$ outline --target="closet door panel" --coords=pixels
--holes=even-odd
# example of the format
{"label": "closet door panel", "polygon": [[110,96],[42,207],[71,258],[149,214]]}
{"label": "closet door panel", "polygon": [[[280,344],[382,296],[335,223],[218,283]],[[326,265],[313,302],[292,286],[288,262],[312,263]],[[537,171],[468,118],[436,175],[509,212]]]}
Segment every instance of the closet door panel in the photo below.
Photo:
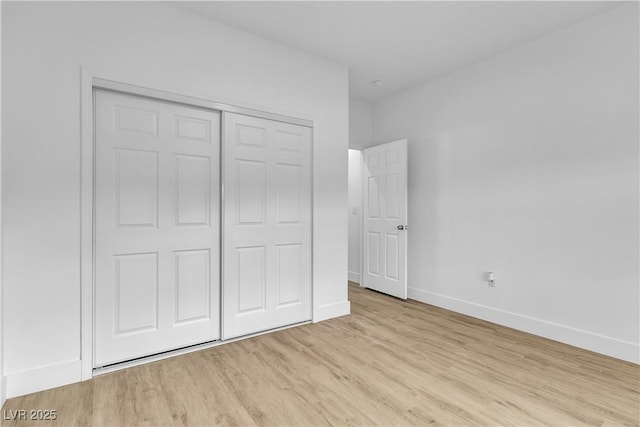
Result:
{"label": "closet door panel", "polygon": [[223,267],[223,338],[227,339],[305,321],[311,318],[311,128],[231,113],[223,113],[224,172]]}
{"label": "closet door panel", "polygon": [[220,335],[220,180],[220,113],[209,110],[103,90],[95,90],[95,343],[94,368],[218,339]]}

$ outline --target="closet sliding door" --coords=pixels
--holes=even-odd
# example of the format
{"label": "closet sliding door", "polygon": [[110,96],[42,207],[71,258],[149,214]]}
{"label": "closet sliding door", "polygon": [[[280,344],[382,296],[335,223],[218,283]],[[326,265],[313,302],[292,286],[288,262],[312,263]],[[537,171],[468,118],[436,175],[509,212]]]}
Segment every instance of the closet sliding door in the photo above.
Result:
{"label": "closet sliding door", "polygon": [[223,244],[223,340],[309,320],[311,319],[311,205],[312,201],[311,146],[311,128],[232,113],[223,113],[223,171],[224,193]]}
{"label": "closet sliding door", "polygon": [[95,343],[94,368],[218,339],[220,335],[219,265],[220,255],[219,153],[220,115],[217,111],[97,89],[95,95]]}

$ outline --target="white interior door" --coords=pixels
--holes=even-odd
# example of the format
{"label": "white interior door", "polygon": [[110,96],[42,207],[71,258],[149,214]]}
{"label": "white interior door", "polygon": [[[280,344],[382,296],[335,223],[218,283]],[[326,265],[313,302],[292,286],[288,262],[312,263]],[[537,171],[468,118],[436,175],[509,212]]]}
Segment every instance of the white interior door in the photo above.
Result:
{"label": "white interior door", "polygon": [[213,111],[96,89],[94,93],[95,111],[95,339],[94,366],[97,367],[186,346],[218,339],[220,331],[219,286],[220,233],[219,200],[219,154],[220,114]]}
{"label": "white interior door", "polygon": [[311,128],[231,113],[223,113],[224,156],[223,317],[223,339],[230,338],[270,329],[311,319]]}
{"label": "white interior door", "polygon": [[407,299],[407,264],[406,260],[407,244],[407,140],[400,140],[363,150],[364,163],[363,172],[363,272],[363,286],[404,299]]}

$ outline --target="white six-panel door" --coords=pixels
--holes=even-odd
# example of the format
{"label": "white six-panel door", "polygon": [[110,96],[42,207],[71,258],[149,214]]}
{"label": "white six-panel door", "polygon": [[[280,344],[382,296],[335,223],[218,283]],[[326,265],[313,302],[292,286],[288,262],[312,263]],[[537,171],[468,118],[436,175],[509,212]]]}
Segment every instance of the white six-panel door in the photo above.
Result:
{"label": "white six-panel door", "polygon": [[311,128],[231,113],[223,113],[224,155],[223,320],[223,338],[226,339],[311,319]]}
{"label": "white six-panel door", "polygon": [[112,92],[95,90],[95,337],[94,366],[98,367],[130,359],[217,339],[220,331],[219,286],[220,233],[219,200],[219,148],[220,116],[217,112]]}
{"label": "white six-panel door", "polygon": [[363,175],[363,212],[363,286],[401,298],[407,299],[406,258],[407,238],[407,140],[401,140],[364,149],[363,151],[364,162]]}

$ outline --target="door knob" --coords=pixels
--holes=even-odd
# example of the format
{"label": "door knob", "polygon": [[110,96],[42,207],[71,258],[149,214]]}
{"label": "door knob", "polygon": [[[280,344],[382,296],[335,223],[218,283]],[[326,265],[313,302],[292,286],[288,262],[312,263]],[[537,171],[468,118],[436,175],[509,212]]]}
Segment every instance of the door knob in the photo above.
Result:
{"label": "door knob", "polygon": [[397,228],[399,230],[405,230],[405,226],[403,225],[398,225]]}

